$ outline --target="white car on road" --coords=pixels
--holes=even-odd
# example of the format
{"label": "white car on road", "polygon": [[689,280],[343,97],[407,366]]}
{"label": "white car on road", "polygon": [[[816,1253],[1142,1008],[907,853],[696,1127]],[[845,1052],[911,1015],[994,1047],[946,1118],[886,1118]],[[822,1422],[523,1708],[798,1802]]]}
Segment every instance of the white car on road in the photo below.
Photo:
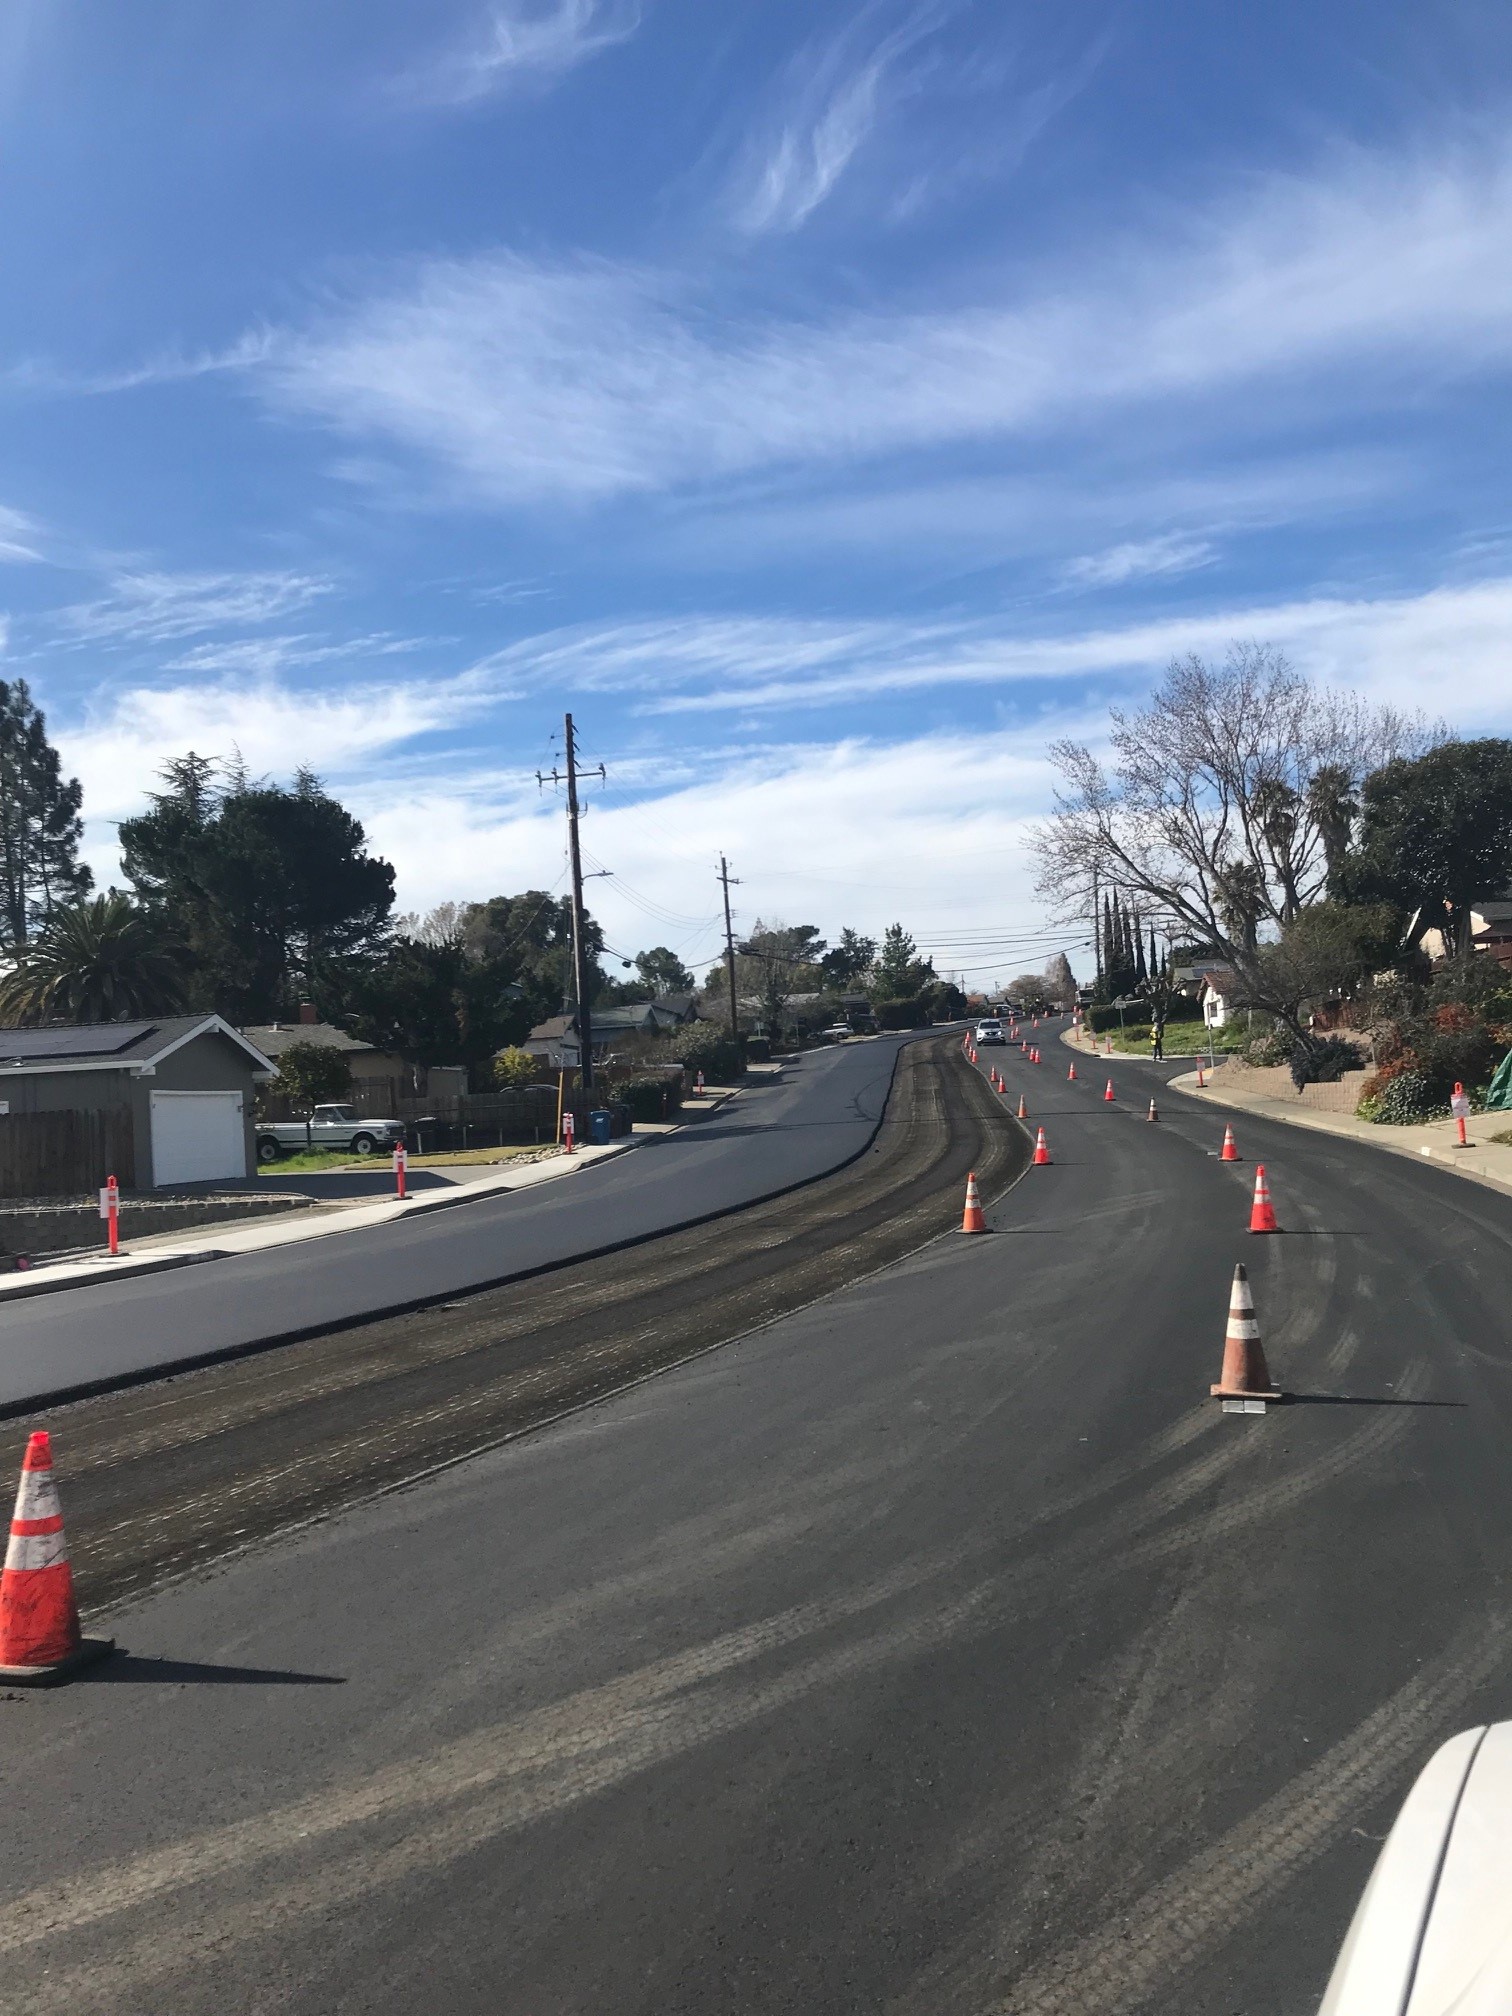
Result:
{"label": "white car on road", "polygon": [[1001,1023],[996,1019],[984,1019],[976,1025],[974,1040],[978,1046],[991,1045],[1006,1045],[1006,1040]]}

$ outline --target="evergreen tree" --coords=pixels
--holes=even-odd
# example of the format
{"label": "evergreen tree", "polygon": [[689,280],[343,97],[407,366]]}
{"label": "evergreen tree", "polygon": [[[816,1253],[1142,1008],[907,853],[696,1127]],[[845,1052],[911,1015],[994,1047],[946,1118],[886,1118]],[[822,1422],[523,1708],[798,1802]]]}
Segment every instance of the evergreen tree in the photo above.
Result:
{"label": "evergreen tree", "polygon": [[76,906],[92,887],[92,873],[76,859],[82,830],[80,782],[63,778],[58,754],[47,739],[44,716],[35,706],[25,680],[0,681],[0,944],[13,951],[24,947],[35,928],[61,907]]}
{"label": "evergreen tree", "polygon": [[167,789],[153,797],[151,810],[121,825],[122,862],[140,897],[160,910],[172,934],[188,947],[196,1001],[242,1023],[279,1019],[302,998],[319,999],[337,987],[344,962],[382,948],[393,899],[394,869],[367,854],[363,829],[307,769],[297,772],[292,790],[250,780],[238,760],[229,767],[224,788],[216,789],[217,765],[192,753],[162,771]]}
{"label": "evergreen tree", "polygon": [[1107,979],[1116,963],[1116,956],[1113,937],[1113,928],[1110,896],[1104,895],[1102,929],[1099,953],[1099,979]]}
{"label": "evergreen tree", "polygon": [[1143,934],[1136,924],[1134,928],[1134,974],[1136,989],[1142,989],[1149,978],[1145,962]]}

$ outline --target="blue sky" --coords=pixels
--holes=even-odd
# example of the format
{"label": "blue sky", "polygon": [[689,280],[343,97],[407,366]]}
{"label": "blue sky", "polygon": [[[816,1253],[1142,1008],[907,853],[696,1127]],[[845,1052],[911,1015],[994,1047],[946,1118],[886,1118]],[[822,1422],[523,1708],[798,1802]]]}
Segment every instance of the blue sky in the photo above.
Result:
{"label": "blue sky", "polygon": [[673,942],[698,966],[717,949],[715,856],[730,854],[744,915],[875,929],[901,915],[946,968],[978,963],[964,937],[1001,931],[1003,978],[1052,946],[1019,849],[1048,792],[1044,745],[1142,692],[1173,653],[1263,637],[1313,673],[1483,729],[1512,727],[1512,532],[1505,411],[1512,352],[1512,13],[1481,4],[1018,4],[1018,0],[429,0],[265,0],[255,9],[165,0],[146,10],[14,0],[0,25],[0,577],[6,672],[30,679],[86,792],[91,858],[109,880],[115,822],[139,805],[160,760],[191,745],[281,776],[307,761],[362,814],[411,908],[555,881],[563,872],[560,808],[536,792],[567,705],[609,776],[584,829],[614,946]]}

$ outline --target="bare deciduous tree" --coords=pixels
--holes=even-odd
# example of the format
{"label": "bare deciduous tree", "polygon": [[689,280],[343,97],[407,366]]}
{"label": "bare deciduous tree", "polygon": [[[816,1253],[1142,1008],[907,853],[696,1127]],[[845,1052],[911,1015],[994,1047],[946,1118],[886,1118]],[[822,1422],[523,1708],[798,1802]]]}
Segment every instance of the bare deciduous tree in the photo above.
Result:
{"label": "bare deciduous tree", "polygon": [[1444,732],[1421,719],[1370,706],[1357,695],[1316,690],[1271,646],[1236,643],[1219,669],[1193,655],[1174,661],[1147,705],[1136,711],[1113,710],[1109,769],[1084,744],[1062,740],[1049,751],[1062,779],[1052,816],[1033,835],[1041,890],[1067,919],[1086,915],[1087,891],[1098,882],[1140,895],[1166,925],[1216,947],[1242,972],[1261,941],[1321,896],[1348,840],[1359,782],[1391,757],[1423,750]]}

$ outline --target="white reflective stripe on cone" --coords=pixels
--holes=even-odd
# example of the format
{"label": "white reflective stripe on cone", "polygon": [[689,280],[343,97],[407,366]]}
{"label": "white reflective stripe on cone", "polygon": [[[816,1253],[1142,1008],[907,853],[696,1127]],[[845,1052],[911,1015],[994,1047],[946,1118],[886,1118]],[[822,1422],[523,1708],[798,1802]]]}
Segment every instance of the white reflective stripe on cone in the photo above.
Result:
{"label": "white reflective stripe on cone", "polygon": [[65,1539],[62,1530],[45,1534],[12,1534],[9,1539],[4,1565],[5,1571],[47,1569],[66,1564],[67,1559]]}
{"label": "white reflective stripe on cone", "polygon": [[23,1470],[13,1516],[16,1520],[30,1522],[61,1517],[61,1506],[52,1470]]}
{"label": "white reflective stripe on cone", "polygon": [[1246,1340],[1259,1338],[1259,1325],[1253,1316],[1242,1317],[1231,1316],[1227,1329],[1227,1335],[1232,1338]]}

